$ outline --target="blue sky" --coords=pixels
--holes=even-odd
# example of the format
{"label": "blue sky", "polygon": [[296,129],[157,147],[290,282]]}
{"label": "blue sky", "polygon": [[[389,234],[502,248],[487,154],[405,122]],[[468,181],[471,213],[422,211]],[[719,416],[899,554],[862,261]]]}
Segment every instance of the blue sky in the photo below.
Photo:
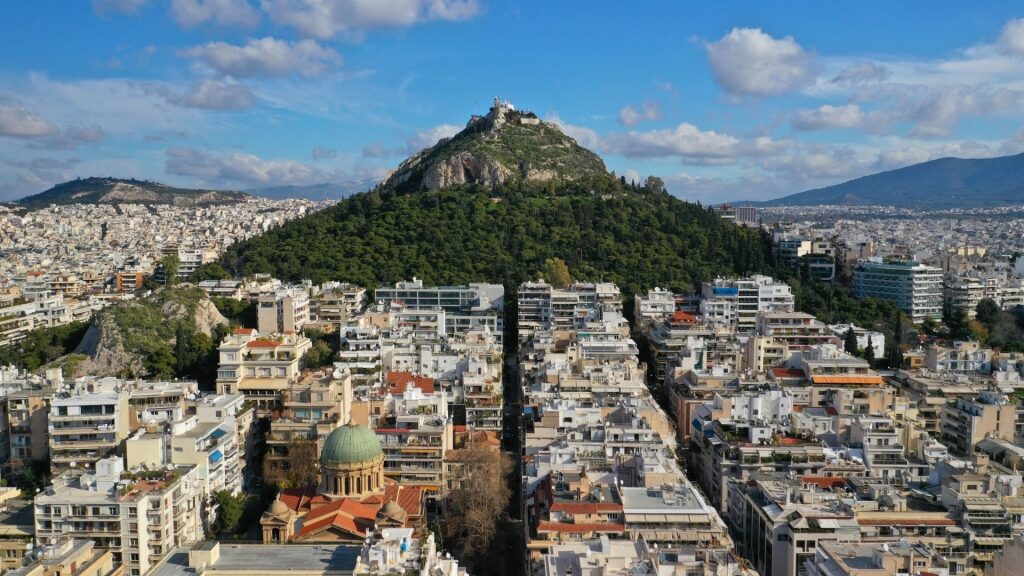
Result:
{"label": "blue sky", "polygon": [[79,175],[147,178],[179,185],[244,189],[278,185],[335,182],[361,190],[414,151],[451,134],[498,95],[561,125],[564,131],[603,156],[610,169],[633,178],[660,175],[677,196],[709,202],[774,197],[943,156],[982,157],[1024,152],[1024,2],[856,2],[733,2],[729,3],[439,0],[36,0],[6,3],[0,25],[0,199],[18,198]]}

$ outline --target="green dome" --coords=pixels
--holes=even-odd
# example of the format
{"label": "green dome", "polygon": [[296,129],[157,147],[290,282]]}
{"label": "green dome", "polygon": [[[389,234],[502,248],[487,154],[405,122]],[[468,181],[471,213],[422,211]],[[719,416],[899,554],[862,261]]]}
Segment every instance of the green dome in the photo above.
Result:
{"label": "green dome", "polygon": [[380,441],[374,431],[365,426],[349,424],[337,428],[330,433],[325,440],[321,456],[321,463],[326,464],[334,463],[339,464],[349,464],[372,460],[382,455],[383,453]]}

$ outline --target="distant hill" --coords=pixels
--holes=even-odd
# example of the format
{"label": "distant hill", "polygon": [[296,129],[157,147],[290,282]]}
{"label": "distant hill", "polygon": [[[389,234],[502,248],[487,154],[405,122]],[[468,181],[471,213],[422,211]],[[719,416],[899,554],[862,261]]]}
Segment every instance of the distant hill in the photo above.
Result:
{"label": "distant hill", "polygon": [[374,180],[364,180],[360,181],[352,181],[341,183],[323,183],[307,185],[287,185],[246,190],[246,192],[253,195],[270,199],[277,200],[294,198],[318,201],[329,200],[338,200],[349,196],[354,193],[368,190],[378,183]]}
{"label": "distant hill", "polygon": [[178,188],[155,182],[129,179],[91,177],[73,180],[57,185],[41,193],[23,198],[17,203],[28,208],[39,208],[54,204],[64,205],[69,204],[130,203],[171,204],[181,206],[193,206],[232,203],[243,201],[251,196],[242,192]]}
{"label": "distant hill", "polygon": [[943,158],[855,179],[844,183],[803,192],[764,202],[734,202],[733,205],[779,206],[852,205],[875,205],[901,207],[953,208],[982,207],[1024,204],[1024,153],[1019,155],[980,159]]}
{"label": "distant hill", "polygon": [[452,137],[443,139],[402,162],[384,182],[381,188],[399,191],[435,190],[476,183],[490,189],[515,182],[577,181],[605,174],[605,165],[599,156],[583,147],[553,124],[542,121],[532,112],[516,110],[509,104],[496,101],[487,116],[472,116],[465,128]]}

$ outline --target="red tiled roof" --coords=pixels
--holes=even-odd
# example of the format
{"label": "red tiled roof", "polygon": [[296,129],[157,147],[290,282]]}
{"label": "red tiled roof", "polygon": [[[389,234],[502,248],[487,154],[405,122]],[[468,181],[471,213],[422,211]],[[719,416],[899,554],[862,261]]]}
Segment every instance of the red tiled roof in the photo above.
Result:
{"label": "red tiled roof", "polygon": [[281,346],[282,344],[281,342],[268,340],[254,340],[247,343],[247,348],[275,348]]}
{"label": "red tiled roof", "polygon": [[388,392],[393,395],[402,395],[410,385],[419,388],[425,393],[432,393],[435,391],[433,378],[415,376],[411,373],[406,371],[391,371],[386,374],[386,383],[388,388]]}
{"label": "red tiled roof", "polygon": [[257,330],[250,328],[236,328],[233,332],[234,335],[248,335],[253,333]]}
{"label": "red tiled roof", "polygon": [[622,511],[622,505],[612,502],[590,502],[568,501],[560,501],[552,504],[551,509],[552,512],[565,512],[573,514],[595,514],[601,512],[617,512]]}
{"label": "red tiled roof", "polygon": [[773,376],[780,378],[801,378],[805,377],[805,373],[800,369],[776,367],[771,369]]}
{"label": "red tiled roof", "polygon": [[601,523],[589,524],[575,524],[558,522],[540,521],[537,528],[538,532],[559,532],[576,533],[599,532],[612,532],[621,533],[626,531],[623,524],[605,524]]}
{"label": "red tiled roof", "polygon": [[295,512],[299,512],[305,509],[307,510],[313,505],[320,503],[327,502],[327,498],[317,494],[315,487],[304,487],[302,488],[290,488],[282,490],[279,495],[279,499]]}

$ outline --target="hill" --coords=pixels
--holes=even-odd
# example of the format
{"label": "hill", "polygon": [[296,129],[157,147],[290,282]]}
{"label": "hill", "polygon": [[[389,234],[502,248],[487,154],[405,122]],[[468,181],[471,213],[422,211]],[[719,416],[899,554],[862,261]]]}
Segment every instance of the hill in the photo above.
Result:
{"label": "hill", "polygon": [[240,202],[251,196],[241,192],[178,188],[155,182],[126,179],[91,177],[89,178],[72,180],[55,186],[41,193],[23,198],[17,203],[28,208],[41,208],[52,204],[121,203],[171,204],[182,206],[194,206]]}
{"label": "hill", "polygon": [[803,192],[764,202],[739,202],[735,205],[786,206],[842,205],[875,205],[901,207],[926,207],[939,209],[995,206],[1024,204],[1024,153],[1012,156],[978,159],[943,158],[855,179],[844,183]]}
{"label": "hill", "polygon": [[479,184],[490,189],[513,182],[546,182],[552,180],[571,181],[607,173],[603,161],[594,153],[582,147],[553,124],[542,121],[532,112],[515,110],[511,104],[496,100],[487,116],[473,116],[462,131],[414,155],[401,163],[382,185],[386,189],[401,191],[436,190],[467,184]]}
{"label": "hill", "polygon": [[[221,265],[241,275],[264,271],[283,279],[344,280],[372,287],[415,276],[433,284],[499,282],[514,286],[537,275],[547,258],[558,257],[566,261],[575,279],[615,281],[628,294],[658,286],[686,291],[714,275],[767,270],[770,248],[762,233],[723,221],[707,208],[679,200],[667,192],[659,178],[650,178],[643,186],[629,184],[607,172],[599,158],[544,123],[515,125],[514,115],[506,112],[503,125],[495,129],[493,118],[474,117],[465,131],[403,162],[394,175],[372,191],[354,195],[329,208],[227,248]],[[449,176],[439,166],[463,165],[471,156],[474,169]],[[526,169],[502,172],[518,161]],[[548,137],[551,144],[537,145]]]}

